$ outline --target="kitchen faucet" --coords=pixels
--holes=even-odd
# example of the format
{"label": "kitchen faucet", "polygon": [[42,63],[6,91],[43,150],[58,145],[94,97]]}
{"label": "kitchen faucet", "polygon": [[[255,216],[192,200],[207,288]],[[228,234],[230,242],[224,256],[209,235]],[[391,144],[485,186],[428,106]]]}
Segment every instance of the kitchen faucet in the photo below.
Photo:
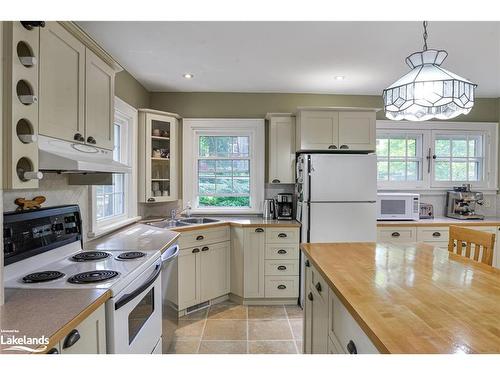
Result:
{"label": "kitchen faucet", "polygon": [[191,205],[189,201],[185,208],[183,208],[179,213],[175,208],[171,210],[171,220],[175,220],[177,216],[183,214],[181,213],[186,212],[186,217],[191,217]]}

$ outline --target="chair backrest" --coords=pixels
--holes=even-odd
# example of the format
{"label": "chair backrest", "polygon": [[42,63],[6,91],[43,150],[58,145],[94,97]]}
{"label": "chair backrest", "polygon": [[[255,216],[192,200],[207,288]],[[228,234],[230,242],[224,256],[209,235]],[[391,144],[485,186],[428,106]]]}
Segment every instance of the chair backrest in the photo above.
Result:
{"label": "chair backrest", "polygon": [[449,236],[448,251],[452,253],[456,253],[457,255],[464,256],[489,265],[492,265],[495,240],[495,234],[457,226],[449,226]]}

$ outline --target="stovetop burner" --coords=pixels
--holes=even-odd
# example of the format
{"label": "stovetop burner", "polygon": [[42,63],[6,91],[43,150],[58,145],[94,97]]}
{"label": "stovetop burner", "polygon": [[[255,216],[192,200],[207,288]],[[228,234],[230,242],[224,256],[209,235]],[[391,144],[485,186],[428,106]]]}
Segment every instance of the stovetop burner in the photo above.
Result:
{"label": "stovetop burner", "polygon": [[118,255],[117,258],[121,260],[129,260],[141,258],[147,255],[143,252],[135,251],[128,251],[130,252],[125,252]]}
{"label": "stovetop burner", "polygon": [[29,274],[23,277],[23,279],[22,279],[24,283],[34,283],[45,282],[55,280],[60,278],[64,276],[64,273],[57,271],[41,271],[43,272],[38,272]]}
{"label": "stovetop burner", "polygon": [[111,254],[101,251],[86,251],[77,254],[71,257],[71,260],[78,262],[92,261],[104,259],[110,256]]}
{"label": "stovetop burner", "polygon": [[119,273],[115,271],[109,270],[94,270],[96,271],[83,272],[70,277],[68,280],[69,283],[78,284],[83,284],[100,282],[108,280],[113,278],[119,275]]}

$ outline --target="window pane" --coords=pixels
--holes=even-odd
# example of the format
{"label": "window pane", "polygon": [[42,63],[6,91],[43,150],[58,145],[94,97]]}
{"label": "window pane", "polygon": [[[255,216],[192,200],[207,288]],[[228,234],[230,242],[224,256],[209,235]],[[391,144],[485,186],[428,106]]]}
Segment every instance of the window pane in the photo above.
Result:
{"label": "window pane", "polygon": [[233,193],[233,189],[232,178],[221,177],[217,177],[219,178],[216,178],[216,194]]}
{"label": "window pane", "polygon": [[216,175],[219,176],[231,176],[232,174],[232,161],[230,160],[216,160]]}
{"label": "window pane", "polygon": [[389,142],[390,148],[390,156],[405,156],[406,154],[406,140],[404,139],[390,139],[390,144]]}
{"label": "window pane", "polygon": [[232,137],[216,137],[216,151],[217,156],[224,157],[229,157],[232,152]]}
{"label": "window pane", "polygon": [[234,176],[249,176],[249,160],[233,160],[233,172]]}
{"label": "window pane", "polygon": [[477,155],[476,154],[476,141],[474,140],[469,140],[469,156],[479,156]]}
{"label": "window pane", "polygon": [[198,163],[198,172],[200,176],[213,176],[215,173],[215,160],[199,160]]}
{"label": "window pane", "polygon": [[388,162],[386,161],[378,161],[377,164],[378,177],[376,178],[381,181],[387,181],[388,179]]}
{"label": "window pane", "polygon": [[443,157],[450,156],[450,141],[446,139],[446,140],[440,139],[442,140],[437,139],[435,142],[435,152],[436,156],[441,157]]}
{"label": "window pane", "polygon": [[470,162],[469,165],[469,172],[468,170],[469,176],[469,180],[472,181],[478,181],[479,179],[479,163],[477,162]]}
{"label": "window pane", "polygon": [[233,180],[234,192],[234,193],[241,194],[249,194],[250,192],[250,181],[248,177],[243,177],[245,178],[236,178]]}
{"label": "window pane", "polygon": [[407,155],[410,157],[415,157],[416,155],[417,150],[416,147],[416,140],[414,139],[408,139],[407,142]]}
{"label": "window pane", "polygon": [[449,181],[450,179],[450,163],[445,161],[437,161],[435,164],[435,179],[438,181]]}
{"label": "window pane", "polygon": [[452,180],[455,181],[467,181],[467,163],[465,162],[452,162]]}
{"label": "window pane", "polygon": [[405,172],[405,162],[390,162],[390,174],[389,179],[392,181],[403,181],[406,179]]}
{"label": "window pane", "polygon": [[199,196],[199,206],[202,207],[242,207],[246,208],[250,207],[250,197],[221,197],[203,196]]}
{"label": "window pane", "polygon": [[419,176],[418,169],[418,163],[416,162],[408,162],[407,165],[407,175],[406,179],[409,181],[414,181],[418,180],[418,174]]}
{"label": "window pane", "polygon": [[235,137],[234,140],[235,142],[233,148],[233,152],[234,156],[244,157],[248,157],[249,155],[249,137]]}
{"label": "window pane", "polygon": [[200,136],[199,143],[199,155],[203,157],[215,156],[216,154],[216,137],[202,136]]}
{"label": "window pane", "polygon": [[466,157],[467,155],[467,142],[464,138],[464,140],[452,140],[452,149],[453,157]]}
{"label": "window pane", "polygon": [[215,194],[215,178],[211,177],[199,177],[199,193],[202,194]]}
{"label": "window pane", "polygon": [[388,155],[389,150],[388,145],[388,139],[377,139],[376,144],[376,152],[378,156],[383,156],[387,157]]}

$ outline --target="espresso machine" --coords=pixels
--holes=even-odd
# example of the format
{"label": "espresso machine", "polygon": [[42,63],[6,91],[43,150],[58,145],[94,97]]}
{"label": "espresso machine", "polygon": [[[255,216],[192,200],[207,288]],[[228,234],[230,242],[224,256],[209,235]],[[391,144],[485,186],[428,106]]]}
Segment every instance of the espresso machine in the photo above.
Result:
{"label": "espresso machine", "polygon": [[483,205],[483,193],[471,191],[471,184],[465,184],[459,187],[454,187],[452,191],[447,191],[446,210],[446,216],[451,218],[460,219],[473,219],[480,220],[484,219],[484,215],[476,214],[476,205]]}
{"label": "espresso machine", "polygon": [[276,218],[279,220],[293,220],[293,194],[289,193],[281,193],[277,194],[276,203]]}

